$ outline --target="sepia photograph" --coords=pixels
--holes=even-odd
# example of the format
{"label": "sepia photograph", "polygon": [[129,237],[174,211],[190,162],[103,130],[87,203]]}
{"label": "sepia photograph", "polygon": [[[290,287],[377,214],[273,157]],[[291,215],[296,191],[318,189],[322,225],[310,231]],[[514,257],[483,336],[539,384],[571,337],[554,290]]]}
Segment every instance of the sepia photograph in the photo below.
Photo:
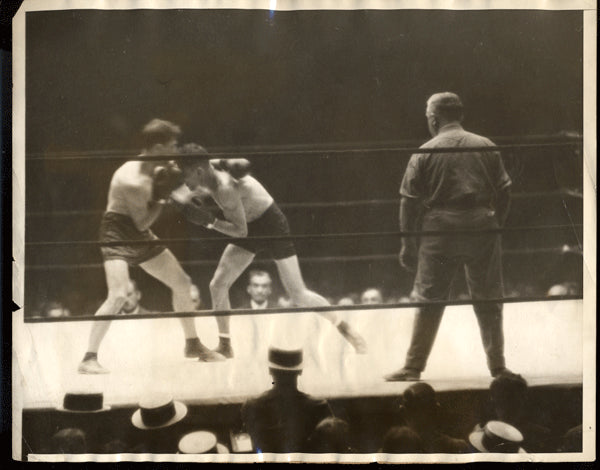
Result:
{"label": "sepia photograph", "polygon": [[13,459],[28,461],[123,461],[380,463],[510,461],[595,461],[596,243],[596,2],[475,2],[357,1],[329,5],[311,1],[106,1],[44,2],[25,0],[13,21],[13,301],[21,308],[13,314]]}

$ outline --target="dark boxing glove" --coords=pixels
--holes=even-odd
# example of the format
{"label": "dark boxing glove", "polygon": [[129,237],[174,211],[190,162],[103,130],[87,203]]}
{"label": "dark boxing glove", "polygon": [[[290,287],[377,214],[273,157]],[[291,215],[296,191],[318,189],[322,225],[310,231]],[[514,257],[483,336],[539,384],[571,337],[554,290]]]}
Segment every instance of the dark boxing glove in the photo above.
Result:
{"label": "dark boxing glove", "polygon": [[153,178],[153,200],[156,201],[167,200],[171,192],[183,184],[183,174],[175,162],[171,161],[166,166],[158,166],[154,169]]}
{"label": "dark boxing glove", "polygon": [[235,158],[231,159],[222,159],[219,161],[218,168],[229,173],[234,179],[239,179],[249,174],[251,168],[251,164],[247,159],[239,158]]}
{"label": "dark boxing glove", "polygon": [[195,224],[207,227],[211,226],[216,222],[216,218],[210,209],[205,206],[199,198],[195,197],[190,200],[190,201],[183,203],[173,198],[169,198],[169,203],[182,213],[186,219]]}

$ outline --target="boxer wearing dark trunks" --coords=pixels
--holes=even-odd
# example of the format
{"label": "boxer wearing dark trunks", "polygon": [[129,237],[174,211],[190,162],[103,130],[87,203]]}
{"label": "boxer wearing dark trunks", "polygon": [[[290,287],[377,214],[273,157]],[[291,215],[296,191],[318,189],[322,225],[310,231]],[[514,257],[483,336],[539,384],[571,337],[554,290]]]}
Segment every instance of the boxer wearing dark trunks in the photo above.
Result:
{"label": "boxer wearing dark trunks", "polygon": [[[112,178],[109,190],[107,208],[101,223],[100,242],[137,241],[148,241],[158,239],[149,229],[161,212],[170,190],[179,185],[176,178],[171,178],[175,168],[166,162],[141,160],[127,162],[117,169]],[[194,311],[193,297],[200,294],[171,252],[162,245],[117,245],[119,246],[101,246],[108,289],[108,296],[95,315],[100,316],[118,314],[126,300],[129,279],[129,266],[138,266],[170,288],[172,293],[173,308],[178,311]],[[175,151],[180,130],[177,126],[169,122],[156,119],[147,124],[142,133],[146,143],[142,156],[152,154],[169,154]],[[110,325],[109,321],[95,321],[92,327],[87,351],[78,368],[79,373],[94,374],[108,373],[99,363],[97,357],[98,349]],[[203,346],[197,335],[193,318],[180,318],[186,340],[185,355],[207,361],[223,360],[223,357]]]}
{"label": "boxer wearing dark trunks", "polygon": [[[194,159],[183,159],[179,164],[183,171],[186,185],[172,193],[172,198],[186,210],[191,221],[235,238],[262,236],[285,236],[290,234],[289,226],[285,216],[262,184],[250,175],[241,173],[235,178],[228,172],[215,168],[215,161],[204,158]],[[329,302],[322,296],[307,289],[302,276],[294,244],[289,240],[236,240],[227,245],[210,284],[210,290],[214,309],[230,311],[229,289],[251,263],[259,251],[267,251],[274,260],[283,285],[294,304],[301,307],[330,306]],[[329,320],[359,353],[366,353],[366,342],[347,322],[340,320],[336,312],[319,312],[322,316]],[[216,350],[226,357],[233,357],[229,332],[229,317],[218,316],[220,346]],[[194,210],[190,210],[194,197],[210,196],[222,210],[224,218],[216,218],[206,209],[198,205]],[[202,147],[192,146],[187,149],[193,153],[206,153]],[[229,165],[235,165],[234,159],[229,159]],[[236,159],[243,162],[248,162],[242,159]]]}

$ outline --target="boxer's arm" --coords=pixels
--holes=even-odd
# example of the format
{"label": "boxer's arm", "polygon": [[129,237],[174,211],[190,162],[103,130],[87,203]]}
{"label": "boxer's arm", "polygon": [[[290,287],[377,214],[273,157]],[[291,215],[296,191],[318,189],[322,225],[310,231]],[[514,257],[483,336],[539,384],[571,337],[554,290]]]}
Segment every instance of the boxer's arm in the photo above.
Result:
{"label": "boxer's arm", "polygon": [[129,214],[138,230],[143,231],[151,227],[162,211],[163,203],[151,200],[150,185],[129,185],[124,188],[127,203],[129,210]]}
{"label": "boxer's arm", "polygon": [[220,204],[225,220],[221,219],[215,219],[211,228],[231,237],[242,238],[247,236],[248,232],[245,211],[240,197],[236,190],[232,188],[227,188],[219,191],[219,198]]}
{"label": "boxer's arm", "polygon": [[497,195],[496,208],[497,213],[498,221],[501,227],[504,226],[507,218],[510,207],[511,201],[511,191],[510,186],[508,186],[498,191]]}

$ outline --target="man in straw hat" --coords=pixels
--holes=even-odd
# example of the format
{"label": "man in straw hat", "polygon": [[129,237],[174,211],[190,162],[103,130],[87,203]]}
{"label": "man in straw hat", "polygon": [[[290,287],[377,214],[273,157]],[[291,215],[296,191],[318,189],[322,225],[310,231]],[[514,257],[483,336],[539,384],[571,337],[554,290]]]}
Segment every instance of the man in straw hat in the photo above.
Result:
{"label": "man in straw hat", "polygon": [[[497,151],[472,150],[467,152],[419,153],[411,156],[401,184],[400,229],[409,232],[417,230],[417,221],[421,220],[422,231],[488,230],[503,226],[509,210],[511,181],[504,168],[501,156]],[[496,233],[467,234],[422,236],[418,249],[416,236],[403,237],[399,259],[402,266],[410,272],[416,272],[412,296],[417,301],[442,301],[448,299],[452,281],[458,269],[464,267],[468,286],[472,299],[501,298],[503,294],[500,236]],[[489,139],[466,131],[462,128],[463,106],[459,97],[453,92],[436,93],[427,100],[426,117],[432,138],[421,147],[428,149],[442,148],[489,147],[494,145]],[[411,342],[403,368],[385,377],[389,381],[410,381],[419,380],[432,348],[444,310],[444,305],[430,305],[418,309],[415,317]],[[501,303],[485,303],[473,305],[480,329],[488,366],[493,377],[511,373],[505,366]]]}
{"label": "man in straw hat", "polygon": [[242,407],[242,420],[253,441],[255,450],[259,452],[299,452],[304,450],[309,436],[319,422],[323,419],[332,416],[327,401],[316,399],[298,390],[297,385],[298,376],[302,373],[303,365],[303,353],[302,349],[288,350],[270,347],[268,352],[269,370],[273,380],[273,388],[255,398],[247,400]]}

